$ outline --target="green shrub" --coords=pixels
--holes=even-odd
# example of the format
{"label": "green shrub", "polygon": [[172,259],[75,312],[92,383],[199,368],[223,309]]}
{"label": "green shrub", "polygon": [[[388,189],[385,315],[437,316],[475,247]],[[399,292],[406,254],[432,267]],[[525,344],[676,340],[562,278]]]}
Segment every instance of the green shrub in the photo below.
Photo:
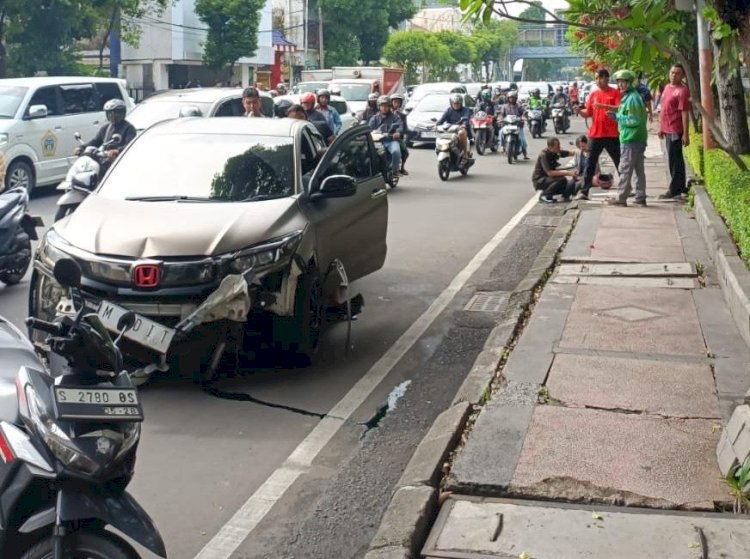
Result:
{"label": "green shrub", "polygon": [[698,133],[691,125],[690,136],[690,145],[685,150],[685,156],[687,161],[695,176],[702,178],[704,177],[704,156],[702,134]]}
{"label": "green shrub", "polygon": [[[704,156],[704,164],[706,189],[710,196],[716,209],[726,223],[739,249],[740,254],[745,263],[750,265],[750,173],[742,172],[726,153],[717,149],[707,150]],[[750,166],[750,156],[742,156],[743,160]],[[691,137],[691,146],[693,142]]]}

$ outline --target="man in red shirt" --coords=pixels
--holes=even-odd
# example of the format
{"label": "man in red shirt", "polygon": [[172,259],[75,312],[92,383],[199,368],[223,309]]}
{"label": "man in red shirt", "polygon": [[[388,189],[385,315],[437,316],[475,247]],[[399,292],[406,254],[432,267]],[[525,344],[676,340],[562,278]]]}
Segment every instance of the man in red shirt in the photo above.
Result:
{"label": "man in red shirt", "polygon": [[659,196],[658,199],[673,199],[688,191],[686,184],[685,162],[682,148],[689,146],[689,115],[690,109],[689,90],[683,83],[685,72],[683,66],[675,63],[670,70],[670,83],[666,85],[661,95],[660,107],[661,106],[659,138],[666,140],[666,149],[671,180],[668,192]]}
{"label": "man in red shirt", "polygon": [[605,149],[611,157],[615,167],[619,167],[620,157],[620,151],[619,134],[617,122],[608,112],[614,106],[619,106],[621,96],[618,89],[609,87],[609,72],[605,69],[599,69],[597,73],[597,89],[590,94],[586,100],[585,109],[579,111],[580,116],[593,119],[588,135],[590,152],[586,169],[584,175],[584,183],[577,199],[587,200],[600,155]]}

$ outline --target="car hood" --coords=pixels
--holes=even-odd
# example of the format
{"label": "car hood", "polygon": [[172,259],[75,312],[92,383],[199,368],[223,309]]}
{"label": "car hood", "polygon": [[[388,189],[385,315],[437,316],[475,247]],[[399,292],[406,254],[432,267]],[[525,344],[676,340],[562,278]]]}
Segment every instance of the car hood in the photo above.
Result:
{"label": "car hood", "polygon": [[75,247],[95,254],[136,258],[209,256],[232,252],[305,227],[305,221],[299,211],[297,197],[292,197],[266,201],[225,203],[124,201],[107,198],[93,194],[73,214],[55,225],[56,232],[66,241]]}
{"label": "car hood", "polygon": [[[440,119],[444,112],[444,110],[438,111],[415,111],[410,112],[407,116],[407,122],[410,127],[415,126],[430,127],[434,126],[436,121]],[[430,120],[434,117],[435,121]]]}

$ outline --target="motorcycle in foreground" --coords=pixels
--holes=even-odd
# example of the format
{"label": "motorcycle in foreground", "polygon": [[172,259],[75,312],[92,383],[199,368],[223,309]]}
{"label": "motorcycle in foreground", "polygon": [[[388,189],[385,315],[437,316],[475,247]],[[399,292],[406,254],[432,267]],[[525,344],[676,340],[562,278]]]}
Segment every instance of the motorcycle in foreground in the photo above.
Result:
{"label": "motorcycle in foreground", "polygon": [[566,133],[570,126],[570,123],[566,106],[562,103],[558,103],[551,108],[551,116],[554,128],[556,134]]}
{"label": "motorcycle in foreground", "polygon": [[532,138],[541,138],[543,132],[544,124],[544,118],[542,110],[538,109],[528,109],[527,113],[527,117],[529,125],[529,130],[531,134]]}
{"label": "motorcycle in foreground", "polygon": [[497,144],[495,140],[495,136],[494,117],[483,111],[478,111],[472,116],[471,123],[474,134],[476,151],[480,155],[484,155],[488,146],[492,152],[497,152]]}
{"label": "motorcycle in foreground", "polygon": [[391,163],[391,156],[384,144],[383,141],[389,139],[393,141],[392,134],[377,130],[375,130],[370,133],[381,161],[381,165],[386,183],[393,188],[397,187],[399,180],[399,174],[393,170]]}
{"label": "motorcycle in foreground", "polygon": [[29,193],[24,187],[17,187],[0,194],[0,280],[7,285],[13,285],[19,283],[26,273],[31,262],[32,255],[31,240],[37,240],[36,227],[44,225],[39,216],[32,216],[28,213]]}
{"label": "motorcycle in foreground", "polygon": [[[101,177],[102,166],[108,159],[107,150],[120,143],[122,137],[118,134],[114,134],[111,139],[100,147],[87,146],[68,171],[65,180],[58,185],[57,189],[64,192],[58,200],[54,221],[58,221],[73,212],[94,188]],[[80,133],[76,132],[74,137],[79,143],[83,144]],[[88,177],[84,180],[80,180],[84,177]]]}
{"label": "motorcycle in foreground", "polygon": [[474,158],[464,158],[461,149],[458,144],[458,132],[461,125],[446,123],[439,128],[441,133],[436,140],[436,145],[435,149],[437,156],[439,177],[443,181],[447,181],[451,172],[459,172],[463,175],[467,174],[469,169],[474,163]]}
{"label": "motorcycle in foreground", "polygon": [[516,115],[506,115],[501,121],[501,135],[508,163],[511,164],[515,161],[517,161],[520,150],[519,134],[520,118]]}
{"label": "motorcycle in foreground", "polygon": [[138,559],[139,555],[126,540],[105,527],[112,526],[160,557],[167,557],[164,543],[152,520],[126,489],[133,476],[143,414],[138,393],[123,365],[118,343],[123,334],[134,327],[137,317],[132,313],[120,318],[118,325],[120,335],[114,343],[96,314],[86,310],[80,290],[81,270],[72,259],[62,259],[55,265],[54,276],[59,284],[70,291],[79,308],[74,317],[63,315],[50,322],[32,318],[27,319],[28,328],[47,334],[44,345],[48,364],[46,368],[36,356],[32,345],[8,322],[0,320],[0,344],[4,349],[0,391],[0,556],[24,559]]}

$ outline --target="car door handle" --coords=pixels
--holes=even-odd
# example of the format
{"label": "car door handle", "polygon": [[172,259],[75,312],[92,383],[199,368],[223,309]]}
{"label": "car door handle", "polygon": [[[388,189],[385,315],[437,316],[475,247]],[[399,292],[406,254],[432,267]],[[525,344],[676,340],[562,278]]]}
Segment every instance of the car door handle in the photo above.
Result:
{"label": "car door handle", "polygon": [[386,189],[383,188],[372,190],[371,199],[375,199],[380,197],[386,195],[387,193]]}

